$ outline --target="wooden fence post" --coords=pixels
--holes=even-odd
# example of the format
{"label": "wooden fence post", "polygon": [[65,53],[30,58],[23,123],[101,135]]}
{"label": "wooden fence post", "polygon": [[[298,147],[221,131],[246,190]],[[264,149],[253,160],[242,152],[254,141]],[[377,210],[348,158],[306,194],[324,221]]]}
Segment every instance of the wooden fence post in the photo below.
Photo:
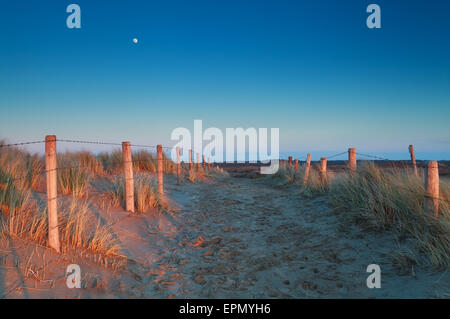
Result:
{"label": "wooden fence post", "polygon": [[133,165],[132,160],[131,147],[130,142],[123,142],[122,145],[123,156],[124,166],[125,190],[125,197],[126,211],[131,212],[135,212],[134,205],[134,188]]}
{"label": "wooden fence post", "polygon": [[56,135],[50,135],[45,137],[45,152],[46,170],[47,192],[48,214],[48,241],[49,246],[58,252],[60,252],[59,229],[58,225],[57,202],[57,169],[56,146]]}
{"label": "wooden fence post", "polygon": [[164,191],[163,182],[163,158],[162,145],[157,145],[157,175],[158,189],[158,193],[159,195],[163,195]]}
{"label": "wooden fence post", "polygon": [[418,176],[418,173],[416,163],[415,155],[413,145],[409,145],[409,150],[411,158],[411,160],[413,167],[415,175]]}
{"label": "wooden fence post", "polygon": [[305,167],[304,184],[305,185],[307,184],[309,176],[310,166],[311,158],[311,154],[307,154],[307,158]]}
{"label": "wooden fence post", "polygon": [[351,170],[355,171],[357,167],[356,156],[356,149],[354,148],[349,148],[348,151],[348,161],[349,161],[348,165],[350,169]]}
{"label": "wooden fence post", "polygon": [[299,159],[295,159],[295,171],[297,172],[299,167],[298,160]]}
{"label": "wooden fence post", "polygon": [[197,155],[197,164],[196,162],[197,166],[196,164],[197,170],[197,172],[200,172],[200,157],[199,153],[195,154]]}
{"label": "wooden fence post", "polygon": [[193,172],[193,153],[191,148],[189,151],[189,175],[192,176]]}
{"label": "wooden fence post", "polygon": [[293,162],[292,161],[292,156],[289,156],[288,158],[289,166],[292,166]]}
{"label": "wooden fence post", "polygon": [[206,170],[206,166],[205,155],[202,155],[202,167],[204,171]]}
{"label": "wooden fence post", "polygon": [[327,158],[325,157],[321,157],[320,170],[321,180],[323,184],[325,184],[327,179]]}
{"label": "wooden fence post", "polygon": [[434,217],[438,217],[439,211],[439,176],[438,161],[428,161],[425,166],[425,189],[426,193],[425,204],[425,210],[434,213]]}
{"label": "wooden fence post", "polygon": [[178,147],[176,148],[177,158],[177,184],[180,185],[181,183],[181,168],[180,151],[180,147]]}

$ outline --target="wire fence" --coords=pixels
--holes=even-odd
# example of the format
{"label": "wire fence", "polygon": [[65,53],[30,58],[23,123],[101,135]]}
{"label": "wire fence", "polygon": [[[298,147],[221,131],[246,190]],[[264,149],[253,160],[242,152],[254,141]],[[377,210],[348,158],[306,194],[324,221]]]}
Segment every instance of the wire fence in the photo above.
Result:
{"label": "wire fence", "polygon": [[13,147],[23,146],[32,144],[36,144],[45,143],[45,141],[31,141],[29,142],[23,142],[11,144],[0,144],[0,148]]}
{"label": "wire fence", "polygon": [[[177,184],[180,184],[181,171],[189,172],[189,180],[194,169],[201,174],[210,168],[210,160],[205,158],[203,154],[196,153],[196,161],[194,161],[193,152],[189,151],[189,168],[182,169],[179,150],[177,150],[177,164],[173,161],[163,152],[174,148],[157,145],[148,145],[99,141],[92,141],[69,139],[56,139],[50,140],[46,137],[46,141],[35,141],[7,144],[0,144],[0,149],[17,147],[45,143],[45,164],[42,158],[38,159],[40,164],[24,175],[16,176],[4,170],[0,163],[0,195],[5,199],[2,192],[7,182],[6,189],[15,190],[17,187],[31,193],[41,194],[46,200],[46,207],[48,218],[48,246],[59,251],[60,246],[58,237],[52,236],[51,232],[58,231],[59,226],[57,200],[61,175],[54,172],[69,172],[68,179],[73,178],[72,172],[76,174],[76,170],[85,170],[86,175],[102,176],[123,175],[123,179],[115,180],[109,185],[97,185],[89,183],[87,177],[82,183],[83,187],[79,189],[65,187],[61,195],[69,195],[85,199],[89,199],[93,202],[97,199],[104,204],[105,200],[111,200],[108,205],[115,205],[119,202],[127,212],[135,213],[137,204],[141,199],[135,198],[135,173],[142,171],[150,171],[157,174],[154,194],[160,196],[164,194],[163,173],[177,174]],[[76,153],[58,158],[55,147],[57,142],[62,143],[122,146],[122,154],[116,154],[114,158],[109,155],[93,155],[94,160],[80,156],[76,157]],[[362,153],[357,153],[354,148],[327,156],[327,159],[335,159],[348,153],[348,165],[340,165],[350,176],[356,172],[356,159],[364,158],[372,161],[395,162],[377,155]],[[392,188],[423,197],[425,210],[428,202],[433,202],[435,217],[438,212],[440,203],[450,204],[448,199],[440,197],[439,192],[430,192],[425,181],[425,191],[414,190],[397,184]],[[413,166],[417,175],[417,167],[427,167],[421,162],[417,163],[414,159],[414,154],[411,150],[411,162],[402,161],[402,165],[409,168]],[[33,182],[33,178],[41,178],[46,175],[46,191],[41,191],[44,184],[42,179],[37,187]],[[138,158],[140,156],[149,156],[144,153],[132,152],[132,148],[152,149],[148,153],[151,157]],[[294,169],[298,170],[298,159],[304,159],[308,162],[311,158],[310,154],[296,158]],[[111,227],[130,215],[127,215],[105,226]],[[326,172],[326,161],[322,161],[321,172]],[[28,184],[13,184],[16,182],[28,179]],[[45,205],[45,199],[41,199],[37,205],[41,206]],[[289,155],[289,165],[293,165],[293,158]],[[308,172],[311,165],[306,165]],[[2,213],[4,204],[0,208]],[[439,173],[437,180],[439,186]],[[77,154],[83,155],[83,151]]]}
{"label": "wire fence", "polygon": [[[70,143],[77,144],[88,144],[101,145],[118,146],[122,146],[122,142],[115,142],[93,141],[81,140],[67,139],[56,139],[56,142]],[[43,141],[35,141],[23,142],[8,144],[0,144],[0,148],[15,147],[24,146],[34,144],[41,144],[46,142],[45,140]],[[130,144],[130,146],[141,148],[151,148],[156,149],[158,145],[150,145],[134,144]],[[161,147],[164,149],[169,150],[173,149],[170,147]]]}
{"label": "wire fence", "polygon": [[[121,170],[123,166],[127,161],[115,159],[113,164],[106,164],[101,162],[101,160],[97,163],[93,163],[77,165],[63,166],[59,166],[54,169],[48,170],[44,168],[38,170],[32,174],[28,174],[16,177],[8,176],[8,174],[4,174],[3,178],[8,182],[13,182],[26,179],[30,179],[34,176],[42,176],[53,171],[75,170],[84,169],[92,170],[98,167],[104,170],[106,165],[114,166],[114,170]],[[422,160],[418,160],[414,163],[404,160],[397,161],[376,155],[364,153],[355,152],[359,160],[366,159],[374,161],[399,162],[403,165],[408,167],[423,168],[427,167]],[[53,141],[64,143],[116,146],[123,146],[122,142],[93,141],[89,140],[67,139],[57,139]],[[30,141],[7,144],[0,144],[0,148],[11,148],[36,144],[42,144],[47,142],[44,140],[40,140],[36,141]],[[149,159],[134,159],[130,162],[134,164],[150,164],[154,165],[156,171],[157,159],[155,155],[155,158]],[[166,174],[167,172],[167,164],[170,164],[170,170],[174,173],[177,164],[171,160],[169,156],[166,153],[163,157],[163,167],[166,167]],[[152,149],[151,155],[154,156],[158,146],[156,145],[130,144],[131,147],[138,148]],[[200,159],[192,159],[192,166],[197,166],[198,165],[203,168],[208,165],[202,155]],[[336,158],[348,154],[349,150],[346,150],[327,157],[328,160]],[[297,160],[307,160],[307,156],[299,156]],[[163,150],[167,151],[172,150],[172,147],[162,147]],[[345,170],[351,169],[347,166],[343,166],[339,167]],[[438,197],[437,199],[448,202],[447,200]],[[405,190],[410,191],[406,187]],[[137,169],[144,170],[138,167]]]}
{"label": "wire fence", "polygon": [[[159,189],[162,182],[161,174],[178,174],[177,165],[170,157],[168,153],[173,148],[156,145],[132,144],[128,142],[122,143],[103,141],[68,139],[45,139],[48,141],[35,141],[6,144],[0,144],[0,150],[35,144],[43,144],[48,142],[57,143],[86,144],[116,146],[122,146],[121,154],[115,154],[116,150],[111,153],[100,153],[90,158],[83,157],[85,151],[70,153],[54,153],[55,168],[46,168],[47,162],[47,145],[45,157],[37,157],[37,165],[29,172],[19,176],[15,175],[22,169],[31,169],[20,161],[18,170],[14,162],[21,160],[14,157],[17,153],[9,153],[13,154],[2,161],[11,161],[16,167],[15,171],[8,170],[0,164],[0,191],[6,187],[14,191],[19,190],[27,190],[37,194],[47,195],[47,203],[57,198],[49,194],[48,177],[52,172],[69,172],[61,177],[58,173],[56,179],[55,194],[66,195],[73,195],[77,197],[86,198],[91,195],[114,195],[117,190],[115,182],[104,187],[88,182],[92,177],[96,178],[104,176],[111,178],[125,174],[123,189],[127,193],[127,182],[130,178],[126,171],[131,165],[131,179],[139,178],[135,174],[141,172],[155,173],[158,186],[158,194],[162,195]],[[89,176],[85,181],[81,195],[76,191],[65,188],[61,191],[57,190],[65,178],[77,178],[78,170],[83,170],[82,174]],[[197,157],[197,163],[192,162],[192,166],[196,167],[196,171],[211,167]],[[131,157],[126,157],[124,152],[127,144]],[[180,172],[187,171],[187,167],[182,167],[180,162]],[[47,191],[42,191],[42,187],[47,183]],[[145,153],[139,152],[141,148],[147,149]],[[20,185],[16,182],[25,182]],[[47,176],[47,182],[43,179]],[[131,155],[131,148],[134,149]]]}

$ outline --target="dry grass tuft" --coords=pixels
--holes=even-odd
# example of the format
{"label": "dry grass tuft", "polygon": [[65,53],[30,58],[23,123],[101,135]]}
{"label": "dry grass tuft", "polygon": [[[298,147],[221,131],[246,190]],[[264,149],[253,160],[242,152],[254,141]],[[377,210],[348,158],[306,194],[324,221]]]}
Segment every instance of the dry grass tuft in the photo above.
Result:
{"label": "dry grass tuft", "polygon": [[80,166],[84,168],[89,174],[94,175],[104,175],[105,173],[104,166],[99,157],[96,156],[89,152],[85,151],[80,151],[82,152],[72,153],[68,153],[66,154],[72,155],[73,158],[76,163]]}
{"label": "dry grass tuft", "polygon": [[80,201],[73,199],[66,209],[61,209],[62,213],[59,215],[60,233],[60,241],[68,247],[82,248],[94,252],[99,253],[105,256],[115,256],[119,251],[118,243],[110,229],[110,226],[102,225],[100,218],[93,219],[92,213],[89,210],[89,204],[84,201]]}
{"label": "dry grass tuft", "polygon": [[188,169],[187,178],[187,180],[192,183],[196,183],[199,179],[199,175],[201,174],[198,174],[194,168],[191,173]]}
{"label": "dry grass tuft", "polygon": [[[147,211],[148,209],[157,207],[159,203],[159,198],[157,194],[157,186],[154,178],[148,176],[142,175],[135,175],[134,180],[134,187],[135,207],[138,212],[143,213]],[[125,208],[125,185],[123,176],[118,176],[114,178],[112,185],[113,188],[112,193],[113,200],[115,205]]]}
{"label": "dry grass tuft", "polygon": [[57,174],[58,188],[58,192],[65,195],[71,195],[78,198],[86,196],[91,174],[90,172],[96,168],[89,166],[84,167],[81,161],[89,159],[82,154],[74,153],[66,153],[64,154],[57,154],[57,160],[59,169]]}
{"label": "dry grass tuft", "polygon": [[[25,152],[15,148],[0,149],[0,239],[14,236],[46,246],[48,234],[48,226],[46,202],[35,191],[39,191],[45,184],[45,165],[42,157]],[[69,204],[65,200],[60,201],[58,211],[60,239],[63,251],[74,248],[88,250],[96,254],[100,254],[104,256],[111,256],[118,252],[118,245],[107,226],[102,225],[99,218],[95,219],[95,214],[89,210],[88,202],[81,202],[74,198]],[[103,174],[103,168],[94,155],[86,152],[68,153],[58,155],[58,163],[60,167],[65,166],[72,168],[58,170],[58,192],[76,197],[81,197],[87,195],[87,188],[90,174]]]}
{"label": "dry grass tuft", "polygon": [[[441,179],[440,191],[442,199],[439,218],[434,218],[433,214],[424,211],[425,189],[424,191],[423,171],[417,177],[410,168],[377,168],[373,162],[363,162],[353,174],[349,172],[336,174],[328,171],[325,183],[323,182],[317,167],[312,165],[310,169],[308,181],[304,185],[304,165],[299,167],[299,171],[295,172],[291,166],[281,167],[277,173],[269,177],[271,183],[277,186],[292,184],[299,184],[302,195],[313,196],[322,194],[328,196],[339,211],[345,212],[344,221],[358,224],[368,230],[382,230],[389,229],[393,231],[399,241],[410,238],[415,242],[417,251],[425,254],[432,265],[439,267],[448,267],[450,263],[450,180]],[[400,269],[408,269],[419,260],[412,254],[399,253],[391,258]]]}
{"label": "dry grass tuft", "polygon": [[[368,229],[378,230],[391,229],[400,238],[407,236],[414,238],[419,251],[424,252],[429,258],[432,264],[436,266],[446,267],[450,266],[450,211],[448,202],[442,201],[440,215],[437,219],[431,214],[424,211],[425,190],[423,184],[423,179],[401,169],[380,169],[372,163],[368,163],[359,168],[354,174],[342,174],[331,183],[330,196],[333,203],[347,213],[353,221]],[[450,188],[448,182],[442,182],[441,187],[442,199],[449,201]]]}
{"label": "dry grass tuft", "polygon": [[283,186],[293,184],[300,185],[302,194],[306,196],[311,196],[326,193],[330,184],[334,177],[334,173],[330,172],[327,173],[326,182],[324,183],[321,178],[320,174],[316,167],[313,164],[310,168],[309,175],[307,183],[304,183],[305,169],[305,165],[300,165],[297,173],[294,166],[287,165],[279,168],[279,170],[274,174],[268,177],[274,186]]}
{"label": "dry grass tuft", "polygon": [[139,152],[134,152],[132,156],[133,158],[133,168],[135,172],[144,172],[155,173],[157,170],[157,160],[156,155],[146,151],[137,151]]}
{"label": "dry grass tuft", "polygon": [[104,169],[107,174],[112,175],[119,174],[123,173],[123,155],[121,150],[118,149],[111,152],[112,153],[103,152],[97,155],[97,159],[98,159],[100,163],[102,163]]}
{"label": "dry grass tuft", "polygon": [[276,173],[268,176],[268,179],[269,177],[271,183],[275,186],[285,186],[283,185],[293,184],[296,180],[296,175],[297,175],[293,167],[287,165],[285,166],[281,166]]}
{"label": "dry grass tuft", "polygon": [[42,182],[44,181],[45,164],[43,159],[44,158],[35,154],[33,155],[22,151],[16,148],[10,148],[6,149],[0,149],[0,186],[11,181],[15,187],[22,189],[32,189],[37,190]]}
{"label": "dry grass tuft", "polygon": [[[60,240],[63,252],[75,248],[88,250],[92,252],[101,254],[106,257],[116,255],[119,251],[119,246],[108,226],[102,226],[100,218],[95,219],[93,213],[89,211],[89,206],[87,202],[81,202],[74,198],[68,205],[60,205],[58,213]],[[41,245],[46,245],[48,234],[47,209],[40,207],[29,196],[28,192],[22,199],[22,204],[20,208],[13,211],[7,216],[4,215],[0,216],[0,230],[1,238],[16,236],[24,239],[33,241]]]}
{"label": "dry grass tuft", "polygon": [[320,173],[317,167],[311,165],[309,173],[308,181],[304,184],[304,169],[299,171],[303,172],[301,174],[300,185],[302,185],[302,194],[306,196],[312,196],[316,195],[325,194],[329,189],[335,178],[335,174],[331,171],[327,171],[326,177],[325,181],[323,181]]}
{"label": "dry grass tuft", "polygon": [[229,177],[229,173],[222,168],[215,166],[210,169],[206,170],[206,172],[207,176],[214,177]]}

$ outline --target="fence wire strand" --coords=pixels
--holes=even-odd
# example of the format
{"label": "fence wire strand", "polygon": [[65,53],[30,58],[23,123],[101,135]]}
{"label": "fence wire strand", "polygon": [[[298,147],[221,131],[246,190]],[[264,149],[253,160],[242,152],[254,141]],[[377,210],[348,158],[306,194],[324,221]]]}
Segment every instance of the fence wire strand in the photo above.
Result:
{"label": "fence wire strand", "polygon": [[36,144],[45,143],[45,141],[32,141],[28,142],[24,142],[9,144],[0,144],[0,148],[9,147],[14,147],[28,145],[32,144]]}
{"label": "fence wire strand", "polygon": [[[97,167],[101,167],[105,170],[105,164],[101,163],[96,164],[82,165],[60,167],[50,170],[43,170],[31,175],[29,174],[13,178],[9,176],[5,178],[7,182],[13,182],[37,176],[42,176],[49,172],[54,171],[77,169],[91,169]],[[123,143],[99,141],[93,141],[70,139],[56,139],[57,142],[73,143],[78,144],[110,145],[115,146],[122,146]],[[0,144],[0,148],[24,146],[34,144],[41,144],[47,142],[44,140],[37,141],[33,141],[5,144]],[[371,154],[362,153],[356,152],[357,155],[375,160],[379,160],[383,161],[392,162],[390,159]],[[424,168],[427,166],[420,159],[415,163],[404,160],[400,162],[404,165],[412,167],[417,167]],[[155,158],[148,160],[139,159],[130,161],[133,163],[151,163],[157,165],[158,160],[155,153],[149,153]],[[130,144],[130,146],[140,148],[148,148],[157,149],[157,145]],[[164,166],[168,163],[175,165],[177,164],[170,159],[169,155],[164,153],[163,160]],[[348,151],[344,151],[332,155],[326,158],[331,159],[348,153]],[[425,197],[436,199],[449,203],[446,199],[429,196],[425,194]],[[114,163],[114,165],[122,165],[126,162],[122,160]],[[172,147],[161,147],[165,150],[172,150]],[[298,158],[301,159],[307,160],[306,155]],[[399,186],[401,188],[411,192],[409,189]],[[349,168],[343,165],[344,170]],[[94,191],[93,193],[103,193]],[[201,161],[201,166],[203,166]]]}

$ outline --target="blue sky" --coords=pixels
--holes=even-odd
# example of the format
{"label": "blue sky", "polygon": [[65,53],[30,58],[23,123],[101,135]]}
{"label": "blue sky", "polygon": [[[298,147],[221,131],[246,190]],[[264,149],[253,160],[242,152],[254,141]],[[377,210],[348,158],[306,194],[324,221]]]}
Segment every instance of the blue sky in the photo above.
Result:
{"label": "blue sky", "polygon": [[[69,1],[33,1],[1,2],[0,11],[0,137],[12,142],[41,139],[47,134],[55,134],[61,138],[112,141],[130,140],[135,143],[173,145],[169,135],[175,127],[193,128],[193,119],[203,119],[203,127],[280,127],[280,148],[283,154],[311,152],[317,157],[345,150],[352,145],[362,152],[401,158],[408,158],[407,145],[414,144],[419,158],[450,159],[450,34],[450,1],[378,1],[347,0],[343,1],[192,1],[90,1],[73,0]],[[82,13],[82,28],[78,30],[66,28],[66,5],[79,3]],[[382,29],[366,28],[366,6],[375,2],[381,6]],[[139,39],[138,45],[131,42],[135,36]]]}

